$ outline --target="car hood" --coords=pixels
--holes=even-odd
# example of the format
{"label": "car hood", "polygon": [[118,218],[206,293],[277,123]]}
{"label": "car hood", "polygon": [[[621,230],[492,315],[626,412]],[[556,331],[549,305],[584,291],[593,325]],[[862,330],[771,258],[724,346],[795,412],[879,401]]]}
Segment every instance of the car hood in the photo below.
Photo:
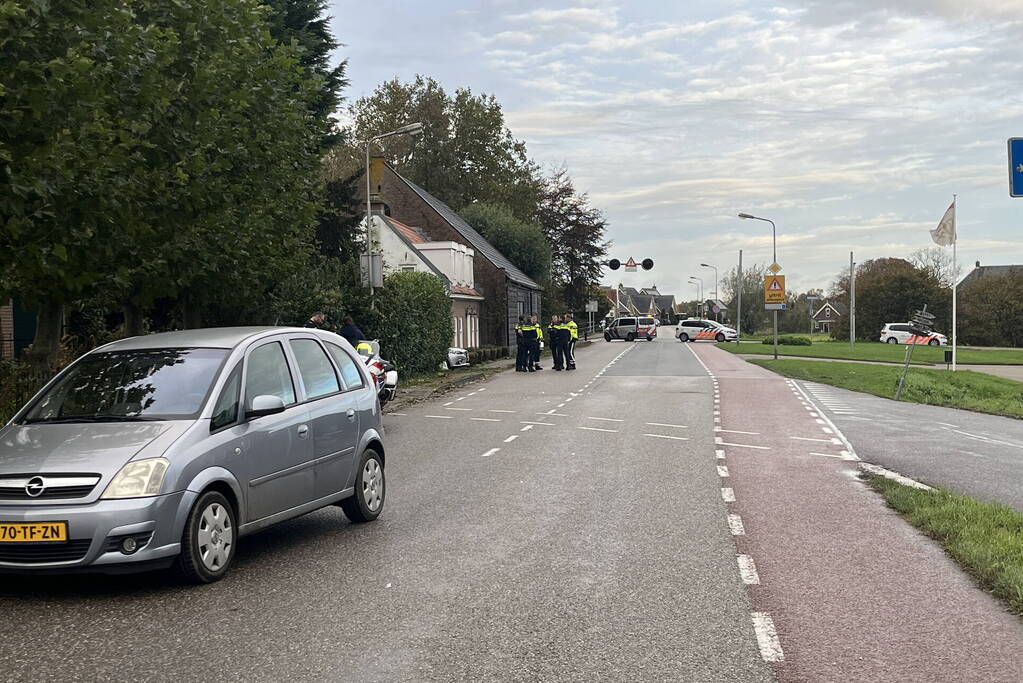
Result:
{"label": "car hood", "polygon": [[113,476],[126,462],[145,451],[145,457],[160,456],[193,422],[193,420],[127,423],[84,423],[9,425],[0,430],[0,474],[71,473],[99,473],[106,480]]}

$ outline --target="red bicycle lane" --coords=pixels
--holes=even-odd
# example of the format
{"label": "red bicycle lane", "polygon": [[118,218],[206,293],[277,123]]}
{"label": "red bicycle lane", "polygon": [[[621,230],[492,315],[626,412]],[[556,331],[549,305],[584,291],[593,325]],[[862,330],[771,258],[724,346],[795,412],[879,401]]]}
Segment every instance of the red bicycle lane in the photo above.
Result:
{"label": "red bicycle lane", "polygon": [[781,681],[1023,681],[1023,624],[980,588],[946,556],[940,547],[914,530],[858,479],[856,457],[838,431],[793,382],[710,345],[689,344],[715,381],[716,446],[723,497],[727,503],[740,571],[751,592],[762,653]]}

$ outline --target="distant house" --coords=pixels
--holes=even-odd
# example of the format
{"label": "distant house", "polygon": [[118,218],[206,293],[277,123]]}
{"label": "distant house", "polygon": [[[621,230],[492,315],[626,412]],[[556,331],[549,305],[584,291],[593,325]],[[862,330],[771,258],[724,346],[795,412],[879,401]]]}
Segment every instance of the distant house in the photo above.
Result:
{"label": "distant house", "polygon": [[821,333],[830,333],[833,324],[837,323],[839,318],[847,315],[848,311],[847,307],[843,303],[826,301],[813,315],[814,325],[814,331]]}
{"label": "distant house", "polygon": [[962,288],[972,283],[988,277],[998,277],[1023,272],[1023,265],[1008,265],[982,266],[978,260],[974,269],[969,273],[959,282],[958,287]]}
{"label": "distant house", "polygon": [[382,257],[384,273],[407,271],[427,272],[436,276],[444,283],[451,299],[453,336],[451,342],[454,347],[474,348],[480,346],[479,311],[483,296],[474,286],[474,250],[460,243],[451,241],[441,242],[431,242],[422,231],[380,213],[374,213],[373,218],[378,251]]}
{"label": "distant house", "polygon": [[[378,207],[374,213],[396,220],[406,227],[413,226],[426,242],[434,245],[454,243],[472,250],[472,291],[484,298],[478,304],[479,345],[515,346],[515,326],[519,316],[540,315],[542,288],[513,264],[468,223],[441,200],[401,175],[381,158],[373,158],[370,171],[371,201]],[[458,251],[447,246],[421,248],[413,247],[423,255],[432,250],[453,254]],[[431,256],[428,260],[457,286],[458,276],[453,277]],[[366,191],[360,182],[361,193]]]}
{"label": "distant house", "polygon": [[36,315],[33,311],[22,308],[16,301],[10,300],[0,305],[0,358],[12,358],[19,355],[21,351],[32,343],[35,335]]}

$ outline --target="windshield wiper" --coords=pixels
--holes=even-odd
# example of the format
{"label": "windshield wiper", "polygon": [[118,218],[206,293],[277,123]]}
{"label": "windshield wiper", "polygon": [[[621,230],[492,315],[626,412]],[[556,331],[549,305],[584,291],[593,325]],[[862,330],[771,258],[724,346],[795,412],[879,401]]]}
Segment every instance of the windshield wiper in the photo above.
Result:
{"label": "windshield wiper", "polygon": [[25,420],[25,424],[48,423],[52,424],[73,423],[92,423],[117,422],[163,421],[159,418],[142,416],[133,416],[105,415],[101,414],[99,415],[90,415],[74,416],[59,418],[38,418]]}

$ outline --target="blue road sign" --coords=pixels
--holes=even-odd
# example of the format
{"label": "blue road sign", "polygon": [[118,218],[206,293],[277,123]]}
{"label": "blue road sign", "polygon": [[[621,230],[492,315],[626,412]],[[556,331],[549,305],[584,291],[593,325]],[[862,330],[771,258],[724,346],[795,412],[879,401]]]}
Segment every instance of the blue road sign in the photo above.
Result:
{"label": "blue road sign", "polygon": [[1008,143],[1010,194],[1011,197],[1023,197],[1023,138],[1009,138]]}

